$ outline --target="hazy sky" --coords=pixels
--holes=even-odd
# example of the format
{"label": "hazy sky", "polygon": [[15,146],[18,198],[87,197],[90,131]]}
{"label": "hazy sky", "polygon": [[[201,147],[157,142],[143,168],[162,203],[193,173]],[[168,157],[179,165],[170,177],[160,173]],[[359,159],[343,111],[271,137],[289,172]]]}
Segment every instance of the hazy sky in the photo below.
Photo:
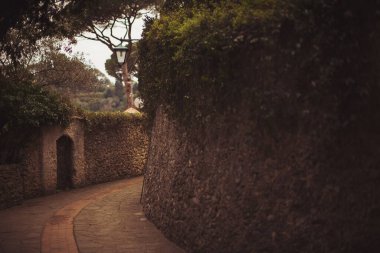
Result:
{"label": "hazy sky", "polygon": [[[89,63],[98,69],[109,77],[112,82],[116,80],[107,74],[104,65],[106,60],[109,59],[112,53],[109,48],[100,42],[86,39],[78,37],[77,40],[77,44],[73,46],[73,53],[82,53],[87,61]],[[137,19],[133,25],[132,36],[133,39],[140,39],[144,22],[141,17],[141,19]]]}

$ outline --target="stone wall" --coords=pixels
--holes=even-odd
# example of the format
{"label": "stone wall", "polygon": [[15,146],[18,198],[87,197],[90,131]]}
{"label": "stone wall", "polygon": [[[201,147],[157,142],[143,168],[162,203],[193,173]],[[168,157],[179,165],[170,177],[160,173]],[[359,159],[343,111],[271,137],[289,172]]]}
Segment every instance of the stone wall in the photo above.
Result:
{"label": "stone wall", "polygon": [[[53,126],[45,127],[33,130],[27,141],[21,149],[20,162],[16,165],[12,166],[7,170],[0,171],[0,176],[7,178],[11,169],[17,169],[12,173],[18,173],[20,182],[14,182],[15,177],[10,178],[11,185],[16,185],[21,188],[21,197],[26,199],[56,192],[57,180],[57,145],[56,141],[63,135],[68,136],[73,142],[73,179],[73,187],[79,187],[86,184],[85,171],[85,165],[83,131],[83,121],[75,117],[67,129],[57,126]],[[13,198],[10,194],[9,198]]]}
{"label": "stone wall", "polygon": [[72,178],[74,187],[79,187],[86,184],[84,145],[84,124],[82,119],[74,119],[68,128],[54,127],[47,127],[42,129],[42,150],[41,154],[42,160],[41,172],[42,182],[42,186],[44,193],[53,193],[56,191],[57,179],[57,144],[56,142],[61,136],[66,135],[73,141],[73,167],[74,169]]}
{"label": "stone wall", "polygon": [[84,142],[85,142],[85,154],[87,166],[86,169],[86,175],[87,183],[90,184],[105,182],[127,177],[142,175],[144,169],[147,153],[148,137],[142,124],[141,120],[135,120],[131,119],[119,123],[115,125],[101,124],[86,127]]}
{"label": "stone wall", "polygon": [[19,165],[22,181],[23,192],[24,198],[30,198],[42,195],[43,194],[42,179],[41,166],[42,168],[42,133],[39,129],[35,131],[31,135],[28,141],[22,149],[22,158]]}
{"label": "stone wall", "polygon": [[320,115],[314,115],[313,120],[303,124],[297,131],[281,126],[268,131],[260,129],[250,115],[249,106],[242,106],[239,111],[218,116],[215,120],[202,128],[192,129],[185,128],[167,117],[160,108],[157,112],[153,130],[145,178],[145,187],[143,197],[144,210],[148,218],[169,237],[189,252],[290,252],[339,252],[350,253],[358,252],[375,253],[380,246],[378,238],[380,234],[380,175],[379,171],[380,159],[380,137],[373,126],[360,124],[350,129],[333,131],[328,127],[332,118],[324,118]]}
{"label": "stone wall", "polygon": [[44,127],[33,132],[28,141],[22,149],[20,162],[16,165],[0,165],[0,209],[19,203],[25,198],[30,198],[57,192],[57,140],[63,136],[69,137],[73,144],[72,149],[73,165],[72,186],[76,187],[109,181],[142,174],[144,167],[147,153],[148,137],[140,119],[130,119],[116,125],[102,124],[90,127],[82,118],[74,118],[67,128],[56,126]]}
{"label": "stone wall", "polygon": [[17,164],[13,164],[11,165],[0,165],[0,208],[5,208],[22,202],[23,198],[23,187],[22,180],[20,172],[20,166]]}

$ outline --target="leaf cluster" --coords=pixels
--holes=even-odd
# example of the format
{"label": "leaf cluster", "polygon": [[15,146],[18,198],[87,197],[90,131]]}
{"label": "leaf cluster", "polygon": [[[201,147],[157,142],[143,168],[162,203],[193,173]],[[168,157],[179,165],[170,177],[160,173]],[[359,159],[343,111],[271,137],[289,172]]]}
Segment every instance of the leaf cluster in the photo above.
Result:
{"label": "leaf cluster", "polygon": [[[26,48],[25,44],[32,47],[39,39],[49,36],[62,37],[72,37],[87,29],[89,25],[99,22],[105,22],[116,16],[123,14],[127,5],[139,1],[129,0],[111,0],[107,1],[97,0],[17,0],[10,2],[1,1],[0,5],[0,53],[4,54],[15,59],[19,58],[23,53]],[[15,41],[12,37],[12,33],[22,37]],[[22,39],[23,43],[19,45],[18,40]]]}
{"label": "leaf cluster", "polygon": [[65,54],[58,52],[50,52],[45,58],[26,67],[33,75],[33,82],[37,83],[42,86],[58,91],[63,94],[72,95],[80,91],[92,91],[102,86],[106,86],[108,79],[98,70],[91,67],[83,62],[83,59],[76,57],[70,57]]}
{"label": "leaf cluster", "polygon": [[85,112],[84,114],[84,118],[87,126],[87,130],[91,131],[91,129],[108,128],[116,127],[126,122],[128,122],[132,124],[141,122],[140,123],[144,121],[145,117],[143,114],[133,114],[121,112]]}
{"label": "leaf cluster", "polygon": [[60,125],[64,126],[68,125],[70,118],[74,111],[74,110],[68,101],[66,101],[59,96],[48,91],[39,86],[26,81],[21,81],[6,79],[0,76],[0,134],[11,129],[20,128],[34,128],[46,125]]}
{"label": "leaf cluster", "polygon": [[259,124],[295,127],[296,119],[312,118],[313,113],[322,114],[328,119],[332,113],[341,114],[340,125],[348,118],[357,118],[363,108],[376,103],[378,74],[373,69],[378,65],[375,60],[378,50],[376,44],[379,38],[379,19],[380,1],[371,0],[365,6],[355,1],[261,0],[238,0],[234,1],[172,1],[180,3],[170,10],[163,13],[160,19],[148,21],[139,46],[140,59],[139,64],[139,87],[144,103],[144,109],[152,118],[158,105],[164,105],[173,117],[194,123],[211,120],[210,116],[230,111],[235,111],[243,102]]}
{"label": "leaf cluster", "polygon": [[271,29],[276,26],[281,18],[276,12],[279,8],[279,3],[275,1],[213,1],[205,3],[201,1],[190,1],[179,4],[174,4],[175,8],[163,14],[160,19],[148,22],[142,40],[139,44],[140,60],[139,65],[141,69],[139,75],[140,89],[144,103],[144,109],[151,115],[159,104],[166,104],[172,113],[182,117],[201,117],[215,112],[221,108],[228,107],[230,102],[238,101],[239,86],[237,76],[244,75],[238,67],[248,63],[243,62],[247,55],[252,56],[256,49],[273,46],[273,41],[268,43],[265,34],[265,29]]}

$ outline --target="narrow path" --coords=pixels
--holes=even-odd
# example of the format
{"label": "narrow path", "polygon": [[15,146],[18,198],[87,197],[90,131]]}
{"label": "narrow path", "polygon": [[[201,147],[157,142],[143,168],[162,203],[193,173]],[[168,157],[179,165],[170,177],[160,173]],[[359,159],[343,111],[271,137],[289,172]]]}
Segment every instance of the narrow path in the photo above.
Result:
{"label": "narrow path", "polygon": [[78,200],[68,204],[54,213],[54,215],[50,217],[48,221],[45,225],[43,231],[41,235],[41,253],[58,253],[62,252],[69,253],[78,253],[77,245],[75,239],[73,231],[74,227],[74,220],[76,216],[81,210],[83,208],[92,202],[95,202],[102,199],[102,198],[111,193],[120,191],[125,188],[130,186],[122,184],[116,184],[99,190],[92,194],[87,197],[83,197]]}
{"label": "narrow path", "polygon": [[[79,247],[81,253],[100,252],[110,252],[106,246],[100,245],[102,247],[95,249],[86,248],[89,242],[83,239],[78,240],[81,226],[83,228],[87,227],[83,221],[92,217],[86,217],[86,213],[92,206],[105,201],[118,202],[125,207],[124,211],[128,211],[128,206],[130,202],[130,197],[126,192],[135,192],[138,196],[138,193],[141,189],[142,178],[128,179],[83,188],[48,196],[25,201],[22,205],[3,210],[0,210],[0,253],[38,253],[43,252],[56,253],[63,252],[67,253],[71,252],[75,253],[79,251],[74,236],[74,226],[78,235],[77,241],[85,247]],[[128,230],[125,238],[128,238],[128,234],[133,230],[140,230],[140,232],[135,231],[134,234],[145,233],[145,224],[150,224],[155,230],[155,227],[147,221],[142,214],[141,219],[145,222],[140,225]],[[150,234],[150,236],[157,236],[163,239],[161,242],[168,247],[173,247],[179,250],[174,252],[183,252],[168,241],[156,229],[156,234]],[[116,215],[124,220],[128,220],[128,214],[114,210]],[[86,231],[85,229],[81,231],[89,236],[96,236],[95,231]],[[140,249],[146,249],[146,240],[140,244]],[[78,217],[78,221],[81,225],[76,226],[75,221],[75,217],[82,210]],[[114,241],[115,244],[121,243],[124,245],[128,240],[122,241]],[[115,231],[118,239],[121,236],[120,231]],[[113,231],[109,230],[108,236],[112,238]],[[137,200],[137,204],[133,205],[132,209],[139,206]],[[89,212],[88,215],[96,215],[95,213]],[[158,243],[155,247],[162,247]],[[117,200],[111,201],[114,196]],[[154,248],[148,248],[154,250],[149,252],[155,252]],[[124,195],[124,200],[119,194]],[[128,227],[128,222],[123,225]],[[165,251],[156,251],[157,252],[167,252]],[[126,250],[122,252],[131,252]],[[136,243],[134,247],[138,247]],[[115,214],[108,214],[112,216]]]}
{"label": "narrow path", "polygon": [[131,179],[129,186],[122,190],[108,195],[100,201],[93,202],[82,210],[75,220],[75,235],[80,252],[87,253],[100,253],[104,252],[121,253],[183,253],[183,251],[175,245],[169,242],[154,225],[147,220],[142,212],[142,208],[139,202],[143,177]]}

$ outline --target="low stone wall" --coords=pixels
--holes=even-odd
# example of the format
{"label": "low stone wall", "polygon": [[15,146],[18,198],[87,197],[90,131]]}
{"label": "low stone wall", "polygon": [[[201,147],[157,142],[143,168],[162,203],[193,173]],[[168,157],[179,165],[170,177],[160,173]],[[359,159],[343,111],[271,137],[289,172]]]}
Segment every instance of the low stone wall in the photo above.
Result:
{"label": "low stone wall", "polygon": [[189,252],[282,252],[308,252],[351,253],[358,252],[375,253],[380,246],[378,238],[380,234],[380,174],[378,169],[380,162],[380,151],[376,143],[380,143],[380,138],[372,127],[357,126],[350,130],[331,131],[328,127],[330,120],[316,115],[313,122],[305,123],[298,131],[282,128],[273,129],[272,133],[260,130],[249,115],[249,107],[242,107],[238,113],[221,116],[203,128],[185,129],[167,117],[160,109],[157,114],[153,130],[145,178],[145,187],[143,197],[144,210],[148,218],[169,237]]}
{"label": "low stone wall", "polygon": [[10,165],[0,165],[0,208],[4,208],[12,206],[21,203],[23,199],[23,183],[20,172],[20,165],[16,164],[12,164]]}
{"label": "low stone wall", "polygon": [[86,185],[86,165],[84,151],[84,123],[82,118],[74,118],[71,123],[66,129],[58,126],[53,126],[42,128],[41,147],[42,147],[41,156],[41,172],[42,188],[45,193],[53,193],[56,191],[57,183],[57,140],[64,135],[68,137],[72,140],[73,144],[72,150],[73,168],[72,182],[74,187],[80,187]]}
{"label": "low stone wall", "polygon": [[27,144],[23,147],[22,152],[22,157],[20,165],[21,172],[23,191],[24,198],[29,198],[36,197],[42,195],[44,191],[43,187],[41,167],[42,167],[42,151],[43,153],[42,144],[42,131],[35,131],[30,138]]}
{"label": "low stone wall", "polygon": [[74,118],[71,124],[66,128],[55,126],[44,127],[40,129],[36,129],[21,149],[20,162],[16,165],[0,165],[0,209],[20,203],[23,199],[40,196],[44,194],[55,193],[57,189],[57,140],[64,136],[72,140],[72,162],[73,166],[72,183],[73,188],[92,184],[105,182],[143,174],[147,153],[148,137],[140,117],[122,117],[118,124],[108,124],[107,120],[97,125],[87,125],[84,119]]}
{"label": "low stone wall", "polygon": [[135,119],[130,119],[119,123],[115,125],[101,124],[86,127],[84,140],[86,164],[86,176],[87,184],[92,184],[110,181],[127,177],[142,175],[144,169],[147,153],[148,137],[142,124],[141,120]]}

